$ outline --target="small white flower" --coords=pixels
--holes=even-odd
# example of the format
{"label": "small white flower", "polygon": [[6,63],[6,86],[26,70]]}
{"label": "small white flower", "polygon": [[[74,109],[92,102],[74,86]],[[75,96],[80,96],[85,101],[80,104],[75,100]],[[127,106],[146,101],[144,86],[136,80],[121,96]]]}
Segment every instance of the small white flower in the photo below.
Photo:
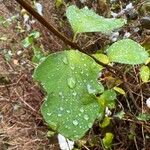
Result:
{"label": "small white flower", "polygon": [[74,141],[71,141],[65,138],[63,135],[59,134],[58,135],[58,139],[59,145],[61,150],[72,150],[74,147]]}
{"label": "small white flower", "polygon": [[146,104],[149,109],[150,107],[150,97],[146,100]]}

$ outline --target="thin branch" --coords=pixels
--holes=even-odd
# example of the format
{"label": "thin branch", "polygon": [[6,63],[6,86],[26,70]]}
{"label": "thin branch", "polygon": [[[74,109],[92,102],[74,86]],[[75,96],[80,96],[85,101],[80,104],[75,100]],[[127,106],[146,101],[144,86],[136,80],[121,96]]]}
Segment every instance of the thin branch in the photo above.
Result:
{"label": "thin branch", "polygon": [[43,17],[30,6],[26,1],[22,0],[16,0],[17,4],[18,3],[25,9],[35,18],[43,25],[49,30],[53,33],[63,41],[70,46],[75,49],[80,49],[78,45],[75,43],[74,43],[65,36],[59,32],[56,28]]}
{"label": "thin branch", "polygon": [[68,45],[75,49],[77,49],[81,52],[85,53],[86,54],[92,58],[100,65],[102,65],[102,66],[107,68],[107,70],[116,76],[120,76],[118,77],[122,78],[122,72],[116,68],[109,66],[101,62],[93,56],[87,53],[86,49],[83,49],[81,48],[75,43],[70,40],[56,29],[56,28],[43,17],[31,7],[28,3],[23,0],[14,0],[17,2],[25,9],[34,17],[44,26],[55,35]]}

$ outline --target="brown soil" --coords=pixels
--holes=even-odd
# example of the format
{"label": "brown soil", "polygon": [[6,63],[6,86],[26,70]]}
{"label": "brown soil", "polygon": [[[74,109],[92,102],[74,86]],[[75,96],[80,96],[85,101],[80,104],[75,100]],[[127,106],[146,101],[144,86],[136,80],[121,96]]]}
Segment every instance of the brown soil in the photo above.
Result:
{"label": "brown soil", "polygon": [[[33,53],[30,48],[24,49],[21,42],[29,32],[19,33],[16,29],[18,22],[23,29],[25,28],[21,14],[17,20],[15,20],[7,29],[0,25],[0,37],[5,36],[7,37],[7,41],[0,41],[0,150],[60,150],[56,138],[48,138],[47,135],[48,128],[43,120],[40,112],[40,108],[45,94],[36,82],[32,78],[32,74],[35,67],[31,60]],[[113,147],[114,150],[142,150],[142,148],[146,150],[150,149],[150,131],[150,122],[145,122],[139,121],[134,117],[141,111],[135,106],[138,105],[145,113],[150,113],[150,110],[143,103],[150,95],[150,84],[142,85],[142,84],[137,75],[139,69],[137,65],[131,72],[126,74],[126,78],[130,85],[127,94],[133,93],[134,98],[133,100],[130,96],[126,98],[122,96],[118,97],[119,105],[114,112],[115,113],[122,109],[126,112],[126,118],[121,120],[112,118],[111,127],[104,129],[105,130],[100,129],[97,121],[88,133],[84,140],[88,141],[83,144],[76,142],[76,146],[78,149],[95,150],[101,150],[102,148],[100,142],[106,132],[106,131],[113,132],[115,136]],[[40,0],[41,4],[43,5],[44,13],[44,17],[68,37],[72,39],[72,31],[68,28],[70,27],[66,20],[64,13],[65,7],[60,8],[60,10],[56,9],[55,6],[54,1],[50,0]],[[37,43],[40,43],[44,48],[45,53],[50,53],[62,50],[67,48],[65,44],[60,39],[49,32],[42,25],[36,21],[36,23],[31,26],[33,30],[38,30],[42,34]],[[91,44],[91,48],[95,51],[103,47],[110,42],[107,37],[100,34],[87,34],[85,39],[81,36],[77,42],[85,47],[91,42],[95,41],[97,42],[95,47]],[[7,18],[17,13],[20,13],[20,6],[13,0],[11,1],[7,0],[0,3],[0,16]],[[140,34],[132,34],[132,38],[140,42],[145,40],[145,30]],[[93,7],[96,11],[99,7],[95,4],[95,6],[91,1],[87,1],[86,6]],[[136,21],[123,29],[132,31],[132,27],[138,22]],[[129,139],[130,133],[137,134],[133,139]],[[11,57],[8,61],[6,56],[8,53],[12,53]],[[84,5],[76,1],[71,1],[79,6]],[[109,86],[110,80],[103,81]],[[22,53],[18,55],[17,51],[21,51]],[[107,71],[103,74],[107,76]],[[33,19],[31,15],[29,19]],[[98,44],[100,40],[102,44]],[[126,3],[128,2],[124,1],[122,2]],[[126,69],[117,67],[120,69]],[[128,106],[128,102],[131,107]],[[95,40],[98,38],[98,41]]]}

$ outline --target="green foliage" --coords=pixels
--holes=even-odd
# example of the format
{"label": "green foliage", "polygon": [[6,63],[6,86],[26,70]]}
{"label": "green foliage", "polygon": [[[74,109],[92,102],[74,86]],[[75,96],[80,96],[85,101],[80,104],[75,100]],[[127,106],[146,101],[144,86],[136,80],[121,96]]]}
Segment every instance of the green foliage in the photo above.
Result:
{"label": "green foliage", "polygon": [[111,90],[108,90],[104,91],[98,99],[98,103],[99,101],[100,106],[107,107],[111,109],[115,108],[116,93],[115,92],[112,88]]}
{"label": "green foliage", "polygon": [[58,9],[64,2],[64,0],[55,0],[55,4]]}
{"label": "green foliage", "polygon": [[101,128],[105,128],[106,127],[110,124],[110,119],[112,118],[108,117],[105,117],[103,121],[100,125]]}
{"label": "green foliage", "polygon": [[100,53],[96,53],[98,54],[93,54],[93,56],[99,60],[101,62],[105,64],[109,64],[110,61],[109,60],[108,56],[104,54]]}
{"label": "green foliage", "polygon": [[150,115],[145,113],[139,113],[139,114],[136,118],[141,121],[149,121],[150,119]]}
{"label": "green foliage", "polygon": [[121,111],[117,113],[113,116],[116,117],[118,118],[121,119],[124,117],[125,113],[124,111]]}
{"label": "green foliage", "polygon": [[23,46],[26,48],[33,44],[34,43],[34,39],[36,39],[40,37],[40,33],[37,31],[32,31],[22,42]]}
{"label": "green foliage", "polygon": [[32,47],[34,54],[32,58],[32,62],[36,63],[37,64],[38,64],[45,59],[45,56],[41,49],[41,48],[34,46],[32,46]]}
{"label": "green foliage", "polygon": [[111,148],[112,144],[112,143],[114,136],[113,134],[108,132],[108,134],[107,132],[105,136],[102,140],[104,147],[105,148],[107,149]]}
{"label": "green foliage", "polygon": [[42,114],[47,123],[54,129],[57,129],[57,131],[69,139],[76,140],[82,137],[85,133],[92,125],[99,114],[99,108],[97,100],[96,94],[102,93],[104,89],[102,85],[97,80],[99,72],[102,68],[102,67],[95,63],[93,59],[86,55],[78,51],[72,50],[69,51],[65,51],[49,55],[37,68],[34,73],[34,78],[42,84],[48,95],[47,96],[44,103],[41,108]]}
{"label": "green foliage", "polygon": [[113,44],[108,48],[107,53],[110,60],[110,61],[119,63],[128,64],[134,65],[139,64],[145,63],[148,58],[149,54],[147,53],[143,47],[136,42],[130,39],[125,39],[118,41]]}
{"label": "green foliage", "polygon": [[72,27],[75,34],[79,33],[88,32],[100,32],[108,34],[109,33],[113,30],[117,29],[123,26],[126,22],[126,21],[122,19],[106,18],[103,17],[98,15],[92,10],[90,10],[86,7],[85,7],[82,9],[77,8],[76,6],[72,5],[67,8],[66,15]]}
{"label": "green foliage", "polygon": [[[83,137],[86,132],[90,128],[91,128],[96,118],[101,119],[107,107],[111,109],[115,108],[116,94],[115,90],[121,94],[125,95],[125,91],[121,88],[115,86],[114,89],[105,90],[102,84],[97,81],[99,74],[102,70],[102,66],[98,65],[91,57],[76,50],[71,50],[50,54],[46,59],[41,50],[36,47],[33,47],[34,51],[34,56],[32,60],[36,63],[40,63],[35,70],[34,75],[34,79],[40,82],[43,87],[46,91],[47,95],[43,104],[42,103],[41,111],[44,118],[50,127],[66,137],[72,140],[77,140]],[[74,31],[75,35],[79,33],[86,32],[101,32],[107,34],[116,29],[121,27],[125,24],[125,20],[121,19],[115,19],[105,18],[96,14],[93,10],[90,10],[86,7],[79,9],[75,6],[71,6],[67,8],[66,15]],[[92,55],[95,57],[101,62],[107,65],[111,62],[114,62],[133,65],[145,63],[148,59],[149,55],[141,45],[130,39],[123,39],[111,45],[107,50],[107,55],[102,54],[98,54]],[[40,36],[39,32],[35,31],[30,34],[23,41],[24,47],[28,47],[34,43],[34,39],[38,38]],[[102,141],[104,148],[111,148],[112,142],[114,135],[111,133],[106,133],[106,134]],[[106,116],[101,125],[102,129],[110,124],[110,118]],[[148,80],[147,78],[145,79],[145,70],[141,68],[141,72],[142,80]],[[122,119],[125,113],[122,111],[114,116]],[[58,8],[62,1],[58,0],[58,5],[55,6]],[[139,116],[136,118],[140,119],[145,116]],[[48,136],[52,136],[49,133]],[[96,95],[100,95],[99,97]]]}
{"label": "green foliage", "polygon": [[143,82],[148,82],[148,81],[150,77],[150,70],[148,66],[143,65],[140,69],[140,76]]}

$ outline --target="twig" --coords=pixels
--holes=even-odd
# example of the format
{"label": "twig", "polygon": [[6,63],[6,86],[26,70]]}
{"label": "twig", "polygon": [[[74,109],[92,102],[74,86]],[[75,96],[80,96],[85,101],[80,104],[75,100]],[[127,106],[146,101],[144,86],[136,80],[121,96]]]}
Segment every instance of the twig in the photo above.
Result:
{"label": "twig", "polygon": [[31,7],[28,3],[23,0],[16,0],[17,4],[18,3],[25,9],[34,17],[43,25],[58,37],[67,44],[71,46],[71,47],[76,49],[80,49],[80,47],[75,43],[74,43],[65,36],[59,32],[56,28],[43,17]]}
{"label": "twig", "polygon": [[[23,0],[16,0],[16,2],[17,2],[25,9],[34,17],[44,26],[50,31],[64,42],[70,46],[75,49],[77,49],[85,54],[86,54],[95,60],[98,64],[104,66],[102,67],[106,67],[108,71],[109,71],[116,76],[120,76],[120,78],[122,78],[122,74],[121,71],[117,69],[107,65],[101,62],[93,56],[87,53],[86,49],[83,49],[81,48],[75,43],[70,40],[56,29],[56,28],[43,17],[31,7],[28,3]],[[114,72],[117,71],[117,73]]]}
{"label": "twig", "polygon": [[124,85],[129,94],[129,96],[131,99],[133,103],[137,109],[138,110],[141,112],[141,108],[136,104],[132,91],[129,86],[127,82],[127,80],[125,76],[126,75],[123,75]]}
{"label": "twig", "polygon": [[33,111],[37,113],[38,112],[25,101],[24,100],[18,93],[15,89],[15,92],[22,102],[27,106]]}

